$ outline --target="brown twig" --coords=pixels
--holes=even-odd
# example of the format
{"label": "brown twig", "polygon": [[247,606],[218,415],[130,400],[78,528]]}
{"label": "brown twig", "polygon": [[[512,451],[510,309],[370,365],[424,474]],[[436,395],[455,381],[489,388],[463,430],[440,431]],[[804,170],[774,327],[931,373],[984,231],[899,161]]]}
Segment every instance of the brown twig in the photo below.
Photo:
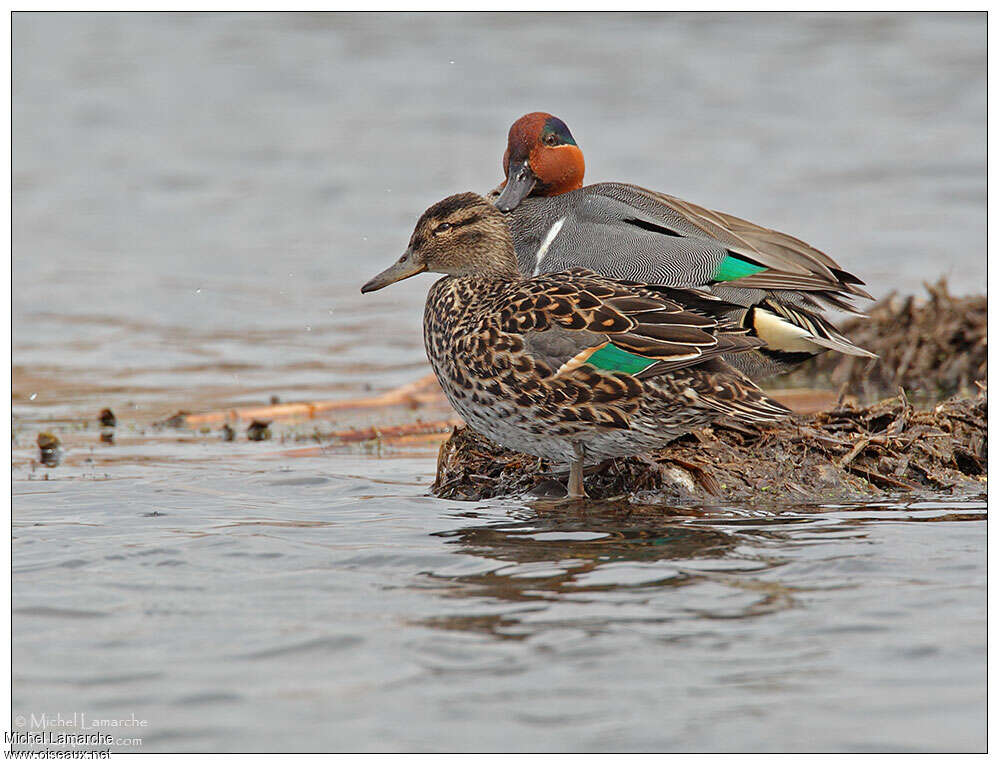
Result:
{"label": "brown twig", "polygon": [[463,424],[459,418],[454,417],[443,420],[413,423],[397,426],[373,427],[347,430],[330,433],[329,437],[344,442],[359,442],[378,439],[383,440],[390,440],[419,435],[435,435],[448,436],[454,427]]}
{"label": "brown twig", "polygon": [[443,401],[443,397],[434,374],[429,374],[415,381],[378,395],[370,397],[341,400],[331,400],[270,405],[194,414],[184,414],[175,421],[171,417],[171,424],[190,427],[242,420],[265,419],[315,418],[317,414],[340,410],[387,407],[405,405],[412,406]]}

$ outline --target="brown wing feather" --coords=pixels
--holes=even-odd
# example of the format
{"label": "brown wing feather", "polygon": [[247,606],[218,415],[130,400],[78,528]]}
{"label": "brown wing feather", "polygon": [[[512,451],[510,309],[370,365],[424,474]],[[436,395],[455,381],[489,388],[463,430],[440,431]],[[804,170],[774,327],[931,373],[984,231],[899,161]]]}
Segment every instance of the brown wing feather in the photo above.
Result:
{"label": "brown wing feather", "polygon": [[[641,286],[608,279],[583,269],[574,269],[570,273],[539,276],[521,283],[504,308],[503,330],[531,334],[533,346],[541,354],[555,355],[556,344],[560,358],[572,357],[610,341],[620,349],[658,362],[635,376],[644,379],[702,362],[720,355],[745,351],[762,346],[762,342],[720,315],[708,316],[709,307],[719,311],[730,305],[702,291],[678,289],[654,291]],[[556,328],[573,331],[571,340],[562,332],[551,335],[552,341],[546,342],[543,334]],[[685,298],[698,305],[697,311],[686,307],[679,301]]]}
{"label": "brown wing feather", "polygon": [[712,360],[703,365],[679,372],[679,379],[674,379],[674,383],[683,382],[689,391],[686,395],[719,412],[741,421],[767,422],[790,415],[791,411],[778,402],[770,398],[749,379],[721,360]]}

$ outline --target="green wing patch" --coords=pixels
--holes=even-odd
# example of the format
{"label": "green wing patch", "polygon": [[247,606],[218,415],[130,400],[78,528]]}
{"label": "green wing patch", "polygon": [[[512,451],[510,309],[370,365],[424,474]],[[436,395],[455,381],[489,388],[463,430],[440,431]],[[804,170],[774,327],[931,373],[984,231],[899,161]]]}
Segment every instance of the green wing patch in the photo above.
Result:
{"label": "green wing patch", "polygon": [[757,273],[767,268],[746,261],[732,255],[727,255],[722,261],[714,277],[714,281],[730,281]]}
{"label": "green wing patch", "polygon": [[599,348],[584,361],[597,368],[609,371],[617,371],[632,375],[640,373],[657,362],[655,360],[628,352],[609,342],[603,346]]}

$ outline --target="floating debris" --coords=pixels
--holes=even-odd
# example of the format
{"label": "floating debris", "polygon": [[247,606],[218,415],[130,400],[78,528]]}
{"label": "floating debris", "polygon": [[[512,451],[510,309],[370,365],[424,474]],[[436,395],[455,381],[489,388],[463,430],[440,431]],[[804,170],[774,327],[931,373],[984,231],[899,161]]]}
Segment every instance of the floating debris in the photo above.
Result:
{"label": "floating debris", "polygon": [[288,403],[217,411],[198,414],[182,411],[158,424],[170,427],[196,427],[206,423],[220,423],[231,419],[290,418],[310,419],[334,411],[370,408],[385,408],[393,406],[406,406],[414,409],[426,404],[447,404],[434,375],[430,373],[412,382],[395,389],[374,396],[356,399]]}
{"label": "floating debris", "polygon": [[154,427],[183,428],[188,426],[187,418],[190,412],[182,410],[163,420],[155,422],[153,425]]}
{"label": "floating debris", "polygon": [[260,441],[269,440],[272,434],[269,428],[271,421],[253,420],[247,430],[247,438],[252,441]]}
{"label": "floating debris", "polygon": [[37,442],[40,452],[40,461],[47,466],[56,467],[60,462],[62,452],[60,438],[49,432],[40,432],[37,437]]}
{"label": "floating debris", "polygon": [[100,442],[107,444],[114,444],[114,429],[117,423],[115,416],[110,408],[105,408],[100,413],[98,417],[98,421],[102,428],[100,435]]}
{"label": "floating debris", "polygon": [[448,434],[455,426],[463,423],[456,415],[445,420],[411,423],[395,426],[372,427],[335,431],[323,434],[314,433],[304,438],[315,440],[331,439],[346,443],[364,442],[373,440],[388,441],[423,436],[438,437],[442,434]]}
{"label": "floating debris", "polygon": [[[683,437],[648,457],[619,458],[587,469],[587,490],[594,499],[638,495],[641,500],[696,502],[769,499],[788,501],[815,501],[849,499],[899,492],[971,493],[984,492],[987,469],[987,398],[983,391],[977,398],[952,398],[926,411],[916,411],[904,395],[865,408],[847,404],[810,416],[802,416],[767,426],[719,424]],[[441,446],[433,494],[446,498],[480,500],[499,495],[526,495],[553,479],[564,481],[565,467],[503,449],[471,430],[463,427]]]}

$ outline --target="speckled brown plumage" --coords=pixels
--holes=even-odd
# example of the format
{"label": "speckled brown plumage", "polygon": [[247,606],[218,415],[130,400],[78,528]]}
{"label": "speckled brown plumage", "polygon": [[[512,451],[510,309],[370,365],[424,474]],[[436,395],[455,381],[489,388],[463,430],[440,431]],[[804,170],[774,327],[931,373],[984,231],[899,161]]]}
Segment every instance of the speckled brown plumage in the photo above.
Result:
{"label": "speckled brown plumage", "polygon": [[612,457],[646,452],[723,417],[754,421],[772,420],[787,414],[786,408],[768,398],[751,381],[719,358],[757,348],[761,342],[723,316],[731,305],[710,294],[691,289],[656,287],[613,280],[583,269],[528,278],[519,276],[513,245],[502,215],[477,194],[455,195],[430,208],[419,221],[406,254],[396,264],[364,286],[368,292],[427,269],[447,274],[430,289],[423,318],[427,354],[448,400],[469,425],[507,447],[538,456],[567,461],[573,466],[570,494],[582,494],[580,465]]}
{"label": "speckled brown plumage", "polygon": [[[766,398],[752,383],[716,358],[720,355],[753,349],[759,342],[723,320],[684,308],[678,301],[684,297],[712,305],[692,290],[669,290],[670,295],[612,281],[580,269],[564,273],[517,281],[472,277],[444,277],[430,289],[423,319],[427,354],[448,399],[469,424],[509,447],[544,457],[572,461],[576,442],[583,446],[586,462],[645,451],[723,416],[759,421],[782,416],[787,410]],[[657,362],[638,374],[604,370],[572,359],[607,342]]]}

